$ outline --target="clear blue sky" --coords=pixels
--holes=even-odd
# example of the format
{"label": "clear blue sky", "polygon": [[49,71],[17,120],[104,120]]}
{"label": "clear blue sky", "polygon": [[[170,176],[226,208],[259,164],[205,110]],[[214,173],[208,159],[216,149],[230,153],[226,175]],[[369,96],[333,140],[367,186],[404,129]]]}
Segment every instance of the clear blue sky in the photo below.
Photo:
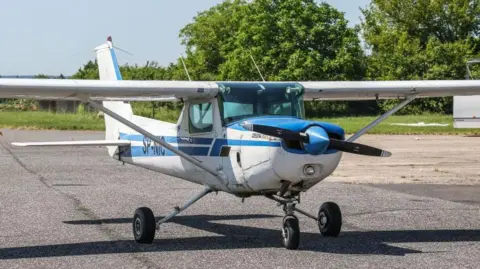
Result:
{"label": "clear blue sky", "polygon": [[[213,6],[223,0],[96,0],[69,1],[61,0],[17,0],[13,1],[3,1],[0,5],[0,75],[30,75],[42,73],[52,75],[70,75],[89,60],[94,59],[93,48],[103,43],[107,36],[111,35],[116,45],[132,53],[134,56],[118,52],[120,64],[129,63],[144,64],[147,60],[156,61],[163,65],[176,60],[184,50],[178,37],[179,30],[193,19],[196,14]],[[327,2],[346,14],[346,18],[353,24],[359,23],[360,14],[359,7],[365,7],[370,0],[328,0]]]}

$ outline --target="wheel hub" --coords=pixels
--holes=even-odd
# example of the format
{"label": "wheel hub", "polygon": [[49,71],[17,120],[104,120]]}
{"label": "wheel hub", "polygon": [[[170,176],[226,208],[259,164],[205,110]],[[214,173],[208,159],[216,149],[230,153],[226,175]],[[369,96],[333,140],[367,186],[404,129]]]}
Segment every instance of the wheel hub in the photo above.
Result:
{"label": "wheel hub", "polygon": [[138,217],[137,219],[136,217],[134,226],[135,228],[135,232],[139,237],[141,233],[141,221]]}
{"label": "wheel hub", "polygon": [[319,215],[319,223],[322,228],[324,228],[327,224],[328,223],[328,219],[324,212],[321,212]]}
{"label": "wheel hub", "polygon": [[282,236],[285,241],[288,237],[288,230],[286,228],[282,228]]}

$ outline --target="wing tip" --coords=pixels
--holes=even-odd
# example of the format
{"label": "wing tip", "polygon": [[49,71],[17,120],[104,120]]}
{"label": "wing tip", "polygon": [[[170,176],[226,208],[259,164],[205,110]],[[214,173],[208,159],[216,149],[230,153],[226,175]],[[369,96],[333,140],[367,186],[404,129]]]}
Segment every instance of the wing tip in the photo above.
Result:
{"label": "wing tip", "polygon": [[388,157],[392,156],[392,153],[388,151],[383,150],[381,154],[381,157]]}
{"label": "wing tip", "polygon": [[10,143],[14,146],[20,147],[24,147],[27,145],[25,143],[13,142],[14,143]]}

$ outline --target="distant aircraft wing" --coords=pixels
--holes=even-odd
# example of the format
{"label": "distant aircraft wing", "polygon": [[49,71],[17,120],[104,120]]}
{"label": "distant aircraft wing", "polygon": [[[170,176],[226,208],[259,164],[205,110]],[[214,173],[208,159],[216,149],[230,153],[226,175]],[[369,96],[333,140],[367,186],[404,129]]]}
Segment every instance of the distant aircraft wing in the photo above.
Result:
{"label": "distant aircraft wing", "polygon": [[113,141],[105,140],[92,140],[88,141],[70,141],[48,142],[15,142],[11,145],[22,147],[52,147],[79,146],[129,146],[131,143],[131,141],[125,140],[111,140]]}
{"label": "distant aircraft wing", "polygon": [[88,99],[99,100],[119,100],[130,101],[141,100],[145,101],[150,100],[172,100],[175,98],[212,98],[218,93],[218,84],[211,82],[168,81],[144,81],[124,80],[120,81],[90,80],[54,79],[0,79],[0,98],[14,98],[43,99],[84,100]]}
{"label": "distant aircraft wing", "polygon": [[422,81],[332,81],[318,82],[320,81],[302,82],[299,83],[305,87],[305,100],[350,100],[381,99],[391,99],[402,98],[409,95],[415,95],[418,97],[436,97],[470,95],[480,95],[480,80],[424,80]]}

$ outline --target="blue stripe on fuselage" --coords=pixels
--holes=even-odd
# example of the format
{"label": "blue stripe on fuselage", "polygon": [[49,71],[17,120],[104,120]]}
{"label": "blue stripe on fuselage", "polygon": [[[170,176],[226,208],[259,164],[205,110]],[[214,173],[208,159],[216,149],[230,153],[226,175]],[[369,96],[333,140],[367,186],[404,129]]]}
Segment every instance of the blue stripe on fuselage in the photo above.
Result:
{"label": "blue stripe on fuselage", "polygon": [[[175,153],[163,147],[159,146],[151,146],[146,148],[142,146],[133,146],[121,152],[121,157],[156,157],[173,156],[177,156]],[[209,147],[196,147],[183,146],[179,147],[174,147],[185,153],[192,156],[208,156]]]}
{"label": "blue stripe on fuselage", "polygon": [[[264,147],[282,147],[282,142],[251,140],[229,139],[219,139],[195,137],[156,136],[170,144],[176,144],[180,145],[175,147],[192,156],[202,156],[219,157],[223,146],[241,146]],[[175,156],[175,154],[167,150],[165,154],[149,154],[144,153],[144,147],[138,146],[139,149],[133,149],[137,146],[133,146],[132,151],[128,157],[164,156]],[[120,140],[125,140],[143,142],[151,139],[139,134],[130,134],[120,133]],[[302,155],[309,154],[302,150],[296,150],[283,147],[287,152]],[[323,153],[327,155],[336,153],[339,151],[330,149]],[[154,147],[158,153],[159,149]],[[148,143],[150,148],[153,147]],[[208,152],[211,147],[210,154]],[[125,157],[127,155],[121,155]]]}
{"label": "blue stripe on fuselage", "polygon": [[[174,147],[192,156],[202,156],[219,157],[222,146],[242,146],[265,147],[281,147],[281,142],[275,142],[252,140],[219,139],[187,137],[163,136],[157,136],[161,139],[168,143],[181,145]],[[121,157],[136,157],[159,156],[175,156],[175,154],[159,145],[154,145],[149,142],[144,146],[132,146],[131,149],[123,152]],[[120,140],[138,141],[139,142],[150,141],[150,139],[142,135],[136,134],[128,134],[120,133]],[[201,146],[193,146],[195,145],[203,145]]]}
{"label": "blue stripe on fuselage", "polygon": [[[189,137],[188,137],[168,136],[156,136],[161,139],[168,143],[181,144],[188,144],[207,145],[211,145],[214,139],[212,138]],[[142,135],[138,134],[128,134],[120,133],[120,139],[122,140],[139,141],[144,141],[146,137]]]}

